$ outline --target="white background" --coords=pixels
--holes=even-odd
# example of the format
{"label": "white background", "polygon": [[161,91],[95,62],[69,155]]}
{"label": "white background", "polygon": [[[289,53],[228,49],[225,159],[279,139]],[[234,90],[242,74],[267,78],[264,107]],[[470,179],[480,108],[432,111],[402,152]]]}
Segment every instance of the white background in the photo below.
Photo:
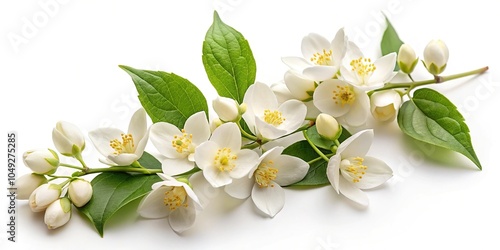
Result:
{"label": "white background", "polygon": [[[174,234],[166,220],[144,220],[131,213],[121,212],[106,225],[104,238],[100,238],[88,221],[75,211],[70,222],[62,228],[52,231],[47,230],[42,215],[32,213],[25,201],[18,202],[17,243],[8,242],[6,233],[7,203],[4,195],[1,199],[1,249],[69,249],[101,249],[109,247],[115,249],[273,249],[277,247],[295,249],[499,249],[498,234],[500,215],[498,180],[500,169],[496,158],[500,149],[498,145],[499,67],[498,9],[494,1],[481,0],[469,1],[353,1],[315,0],[307,1],[220,0],[198,1],[39,1],[2,1],[0,5],[0,54],[2,126],[3,141],[8,131],[17,131],[19,156],[28,149],[52,147],[51,130],[59,119],[75,123],[85,132],[105,125],[126,129],[131,114],[140,106],[130,77],[116,65],[124,64],[137,68],[175,72],[196,84],[211,102],[215,94],[206,76],[201,60],[201,48],[205,33],[211,23],[214,9],[218,9],[223,20],[244,34],[249,41],[257,63],[257,80],[270,84],[281,80],[286,68],[280,60],[282,56],[300,55],[301,38],[312,31],[332,39],[338,29],[344,26],[348,36],[360,45],[367,56],[379,56],[379,43],[384,24],[380,12],[384,11],[397,29],[401,38],[413,46],[419,55],[430,39],[440,38],[449,45],[450,60],[445,73],[451,74],[490,65],[489,72],[479,77],[458,80],[433,87],[442,91],[461,109],[470,128],[474,146],[485,170],[479,172],[468,159],[428,146],[423,146],[403,136],[395,123],[376,125],[376,140],[369,154],[385,160],[394,170],[395,177],[382,187],[368,192],[371,206],[362,210],[343,197],[336,194],[330,186],[308,190],[286,189],[286,207],[272,220],[258,213],[251,201],[232,200],[223,194],[214,199],[214,204],[197,217],[196,227],[182,235]],[[98,166],[98,156],[88,140],[88,150],[84,155],[90,165]],[[428,79],[420,64],[414,78]],[[0,170],[1,187],[6,187],[6,170]],[[18,165],[18,175],[29,173],[22,163]],[[16,36],[23,37],[22,43],[15,45],[9,40]],[[47,2],[57,3],[47,10],[42,4]],[[0,149],[5,153],[5,141]]]}

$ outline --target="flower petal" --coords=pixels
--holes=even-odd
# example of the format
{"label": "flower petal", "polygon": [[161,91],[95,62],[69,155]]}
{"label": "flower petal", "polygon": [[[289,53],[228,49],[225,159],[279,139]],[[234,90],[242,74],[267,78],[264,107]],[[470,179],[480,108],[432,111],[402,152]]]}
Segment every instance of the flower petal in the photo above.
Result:
{"label": "flower petal", "polygon": [[393,172],[391,168],[387,164],[381,160],[373,157],[364,157],[363,165],[368,166],[366,173],[360,181],[354,184],[360,189],[369,189],[374,188],[383,184],[393,176]]}
{"label": "flower petal", "polygon": [[194,162],[190,161],[186,158],[178,158],[174,159],[168,158],[164,157],[166,158],[161,159],[162,167],[162,172],[169,175],[175,175],[179,174],[184,173],[194,168]]}
{"label": "flower petal", "polygon": [[354,185],[349,182],[345,179],[340,177],[339,182],[339,187],[340,191],[344,196],[357,203],[364,207],[368,206],[369,203],[368,196],[362,191]]}
{"label": "flower petal", "polygon": [[[213,133],[210,141],[214,142],[221,148],[226,147],[236,152],[241,149],[241,135],[240,131],[238,127],[235,123],[229,122],[231,123],[225,123],[216,128]],[[196,155],[196,149],[195,152]]]}
{"label": "flower petal", "polygon": [[289,100],[285,102],[280,106],[279,105],[278,111],[281,112],[283,117],[285,117],[285,121],[277,127],[285,130],[287,134],[288,134],[298,129],[304,122],[307,112],[307,107],[301,101],[295,100]]}
{"label": "flower petal", "polygon": [[190,177],[189,180],[193,188],[192,189],[195,195],[197,196],[201,206],[201,208],[203,208],[207,207],[210,202],[211,201],[216,197],[218,196],[220,192],[220,188],[214,188],[204,177],[202,172],[197,172]]}
{"label": "flower petal", "polygon": [[378,59],[374,62],[376,69],[370,77],[368,82],[367,85],[374,87],[382,86],[385,83],[390,81],[394,75],[393,76],[393,72],[396,62],[397,55],[393,51],[393,53],[388,54]]}
{"label": "flower petal", "polygon": [[359,126],[363,125],[366,121],[370,113],[370,101],[368,95],[364,91],[357,88],[353,87],[356,97],[356,101],[352,104],[348,113],[343,116],[347,124],[351,126]]}
{"label": "flower petal", "polygon": [[240,150],[237,154],[237,159],[235,160],[235,164],[236,164],[235,168],[229,173],[232,178],[239,179],[248,176],[248,175],[255,167],[257,163],[258,165],[258,158],[259,158],[258,154],[254,151],[247,149],[242,149],[244,150]]}
{"label": "flower petal", "polygon": [[337,154],[340,154],[342,159],[353,157],[364,157],[368,151],[371,146],[373,140],[374,134],[373,130],[369,129],[368,130],[364,130],[357,133],[353,135],[344,141],[340,144],[337,150]]}
{"label": "flower petal", "polygon": [[314,104],[320,111],[331,115],[335,117],[339,117],[344,115],[350,111],[351,105],[347,104],[343,105],[340,103],[335,103],[332,98],[334,97],[333,91],[336,91],[338,87],[350,86],[348,83],[341,80],[335,79],[330,79],[322,82],[316,89],[313,96],[313,100]]}
{"label": "flower petal", "polygon": [[255,116],[255,123],[258,136],[261,136],[268,139],[275,139],[282,136],[287,134],[287,131],[283,128],[279,127],[275,127],[275,126],[264,121],[259,117]]}
{"label": "flower petal", "polygon": [[287,155],[280,155],[274,159],[274,166],[278,171],[276,179],[274,181],[281,186],[285,186],[290,185],[303,179],[309,170],[309,166],[306,162],[299,158]]}
{"label": "flower petal", "polygon": [[315,88],[315,84],[314,80],[306,78],[293,72],[293,71],[290,70],[285,73],[284,80],[285,84],[289,91],[293,96],[293,97],[298,99],[301,100],[305,100],[311,98],[311,97],[308,92],[313,92]]}
{"label": "flower petal", "polygon": [[342,62],[343,57],[345,56],[347,44],[347,38],[345,35],[344,28],[340,28],[337,32],[334,38],[331,43],[332,55],[333,65],[338,67]]}
{"label": "flower petal", "polygon": [[134,139],[137,140],[141,140],[147,133],[147,121],[146,119],[147,115],[144,109],[140,108],[133,115],[129,124],[128,133],[133,135]]}
{"label": "flower petal", "polygon": [[110,146],[110,141],[116,139],[121,139],[121,134],[123,134],[124,133],[120,130],[115,128],[102,128],[89,132],[89,136],[95,147],[103,156],[107,156],[112,154],[116,151]]}
{"label": "flower petal", "polygon": [[200,111],[192,115],[186,120],[184,128],[186,132],[186,133],[194,135],[193,136],[192,142],[196,145],[198,145],[208,140],[210,136],[210,126],[206,117],[206,115],[204,111]]}
{"label": "flower petal", "polygon": [[326,172],[327,173],[327,177],[332,186],[337,193],[339,193],[340,189],[339,190],[340,168],[341,158],[339,154],[337,154],[333,156],[329,160]]}
{"label": "flower petal", "polygon": [[277,99],[270,87],[266,84],[259,82],[257,82],[248,88],[252,90],[252,93],[247,100],[244,97],[244,101],[247,105],[247,109],[252,109],[255,115],[259,116],[263,114],[266,109],[274,110],[278,108],[278,104]]}
{"label": "flower petal", "polygon": [[113,154],[109,155],[108,154],[108,159],[113,162],[120,166],[127,166],[132,164],[132,163],[140,158],[141,157],[135,154],[123,153],[120,154],[116,155]]}
{"label": "flower petal", "polygon": [[181,233],[192,227],[195,221],[196,217],[196,211],[192,204],[188,204],[188,207],[181,207],[173,211],[169,216],[168,220],[170,225],[175,232],[180,233]]}
{"label": "flower petal", "polygon": [[282,57],[282,62],[284,63],[291,69],[298,72],[302,72],[305,68],[312,66],[311,65],[308,61],[301,57]]}
{"label": "flower petal", "polygon": [[250,178],[246,176],[245,177],[238,179],[233,179],[232,183],[225,186],[224,189],[226,193],[235,198],[240,199],[245,199],[249,197],[250,195],[256,179],[252,178],[254,177]]}
{"label": "flower petal", "polygon": [[342,65],[340,68],[341,77],[346,81],[352,84],[357,85],[357,84],[359,81],[357,74],[349,67]]}
{"label": "flower petal", "polygon": [[161,154],[169,158],[180,158],[184,156],[176,151],[176,149],[172,146],[172,142],[175,136],[182,135],[181,131],[175,126],[169,123],[163,122],[158,122],[151,125],[150,129],[150,133],[151,141],[153,144]]}
{"label": "flower petal", "polygon": [[319,66],[320,65],[316,66],[312,66],[307,68],[303,70],[303,74],[307,77],[313,80],[317,81],[321,81],[333,78],[337,72],[338,72],[339,68],[335,66],[327,66],[323,65]]}
{"label": "flower petal", "polygon": [[164,201],[165,192],[170,191],[168,190],[172,189],[166,186],[162,186],[153,190],[141,200],[137,210],[140,215],[145,218],[151,218],[153,219],[162,218],[169,215],[170,211],[165,206]]}
{"label": "flower petal", "polygon": [[272,181],[268,187],[261,187],[257,184],[253,185],[252,194],[251,196],[253,201],[257,208],[271,217],[273,217],[283,208],[285,200],[285,193],[282,187]]}
{"label": "flower petal", "polygon": [[215,157],[220,146],[216,143],[212,141],[208,141],[201,144],[196,148],[194,157],[195,159],[196,164],[200,169],[204,170],[211,167],[213,164],[214,157]]}
{"label": "flower petal", "polygon": [[301,48],[302,53],[305,59],[308,60],[313,57],[314,53],[322,53],[324,49],[326,51],[330,50],[331,45],[329,41],[327,39],[320,35],[315,33],[311,33],[307,36],[306,36],[302,39]]}
{"label": "flower petal", "polygon": [[203,174],[206,180],[215,188],[221,187],[231,183],[232,179],[228,172],[222,171],[221,171],[213,166],[212,166],[203,170]]}

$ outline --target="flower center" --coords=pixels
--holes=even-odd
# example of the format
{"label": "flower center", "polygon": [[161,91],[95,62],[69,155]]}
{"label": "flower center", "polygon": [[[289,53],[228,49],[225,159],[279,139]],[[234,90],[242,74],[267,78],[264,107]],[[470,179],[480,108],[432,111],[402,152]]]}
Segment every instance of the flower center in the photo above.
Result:
{"label": "flower center", "polygon": [[233,170],[235,166],[235,165],[234,161],[238,158],[237,157],[236,155],[231,153],[231,149],[224,147],[225,148],[218,149],[216,156],[214,158],[214,164],[217,169],[222,172],[224,171],[228,172]]}
{"label": "flower center", "polygon": [[274,187],[273,183],[270,186],[270,182],[276,179],[278,171],[278,169],[274,168],[273,169],[274,163],[275,162],[271,161],[266,162],[268,163],[264,162],[260,164],[255,172],[255,180],[258,185],[262,188],[265,187],[270,187],[268,186]]}
{"label": "flower center", "polygon": [[192,141],[193,135],[191,134],[187,134],[184,129],[181,130],[182,134],[183,135],[177,136],[179,135],[175,135],[174,138],[171,143],[172,143],[172,147],[180,154],[188,154],[193,153],[194,149],[194,147],[192,147]]}
{"label": "flower center", "polygon": [[124,153],[133,153],[135,152],[135,148],[134,141],[132,134],[121,134],[121,137],[122,141],[117,140],[119,139],[114,139],[110,141],[110,146],[115,150],[114,154],[117,155]]}
{"label": "flower center", "polygon": [[359,59],[355,59],[350,62],[351,70],[364,80],[365,77],[369,76],[376,70],[376,66],[372,63],[370,58],[368,58],[360,57]]}
{"label": "flower center", "polygon": [[350,157],[350,158],[342,160],[341,163],[340,168],[342,173],[345,178],[355,183],[359,182],[366,173],[366,171],[368,167],[364,165],[362,165],[364,160],[362,157]]}
{"label": "flower center", "polygon": [[187,198],[187,194],[184,188],[185,187],[172,187],[174,188],[169,191],[165,192],[164,199],[164,204],[172,211],[173,211],[182,206],[183,207],[188,207],[188,205],[186,202]]}
{"label": "flower center", "polygon": [[332,50],[327,50],[323,49],[323,50],[320,54],[320,52],[315,53],[309,60],[317,65],[330,65],[331,61],[332,61],[331,57],[332,53]]}
{"label": "flower center", "polygon": [[334,90],[333,93],[333,99],[336,105],[340,103],[342,107],[346,104],[352,104],[355,100],[355,95],[353,90],[348,86],[341,86],[337,85],[337,90]]}
{"label": "flower center", "polygon": [[264,110],[264,120],[265,122],[274,126],[278,126],[283,123],[286,119],[282,116],[282,113],[276,110],[274,111],[270,111],[269,109],[265,109],[267,110]]}

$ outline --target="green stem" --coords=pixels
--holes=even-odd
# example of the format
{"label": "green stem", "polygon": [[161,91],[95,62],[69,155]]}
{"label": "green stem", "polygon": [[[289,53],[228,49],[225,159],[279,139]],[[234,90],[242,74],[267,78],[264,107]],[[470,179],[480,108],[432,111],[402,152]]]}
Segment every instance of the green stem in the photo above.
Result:
{"label": "green stem", "polygon": [[74,155],[75,159],[77,159],[82,165],[84,170],[87,169],[88,169],[88,167],[84,161],[80,152],[79,152]]}
{"label": "green stem", "polygon": [[76,169],[80,170],[84,170],[85,168],[69,164],[64,163],[60,163],[59,165],[65,167]]}
{"label": "green stem", "polygon": [[242,128],[240,123],[238,122],[236,122],[236,123],[239,128],[242,135],[246,138],[252,140],[257,141],[258,139],[257,137],[252,135],[248,133]]}
{"label": "green stem", "polygon": [[[323,157],[320,156],[307,162],[309,165],[314,163],[320,160],[324,160]],[[334,155],[333,153],[329,154],[327,154],[324,156],[330,157]]]}
{"label": "green stem", "polygon": [[409,90],[408,91],[417,87],[425,85],[440,83],[460,78],[477,74],[479,74],[483,73],[488,70],[488,66],[485,67],[457,74],[450,75],[446,76],[434,76],[434,79],[419,81],[408,83],[388,83],[384,85],[384,87],[370,91],[367,93],[370,97],[373,93],[380,91],[391,89],[402,88],[409,88]]}
{"label": "green stem", "polygon": [[57,185],[59,185],[61,189],[72,180],[72,178],[68,178],[67,180],[59,184]]}
{"label": "green stem", "polygon": [[303,131],[303,134],[305,138],[317,154],[326,161],[329,161],[329,158],[317,148],[314,144],[310,139],[308,136],[306,131]]}

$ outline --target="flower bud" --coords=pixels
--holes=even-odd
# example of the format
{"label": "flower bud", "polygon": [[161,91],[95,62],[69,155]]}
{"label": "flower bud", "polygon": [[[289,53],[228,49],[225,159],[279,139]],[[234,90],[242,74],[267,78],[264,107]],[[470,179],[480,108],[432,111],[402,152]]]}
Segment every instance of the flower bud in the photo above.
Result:
{"label": "flower bud", "polygon": [[69,197],[73,203],[76,207],[81,207],[88,203],[88,202],[91,198],[93,193],[93,190],[91,184],[87,181],[82,179],[79,179],[72,181],[69,185],[68,191]]}
{"label": "flower bud", "polygon": [[407,44],[404,44],[400,46],[400,47],[398,55],[397,60],[399,67],[404,73],[408,74],[412,73],[414,69],[418,62],[418,58],[416,56],[415,52],[412,47]]}
{"label": "flower bud", "polygon": [[288,89],[293,97],[297,99],[302,101],[311,100],[312,96],[317,85],[315,81],[307,78],[306,76],[300,75],[292,71],[287,71],[284,77],[284,81]]}
{"label": "flower bud", "polygon": [[32,192],[29,198],[29,205],[33,212],[40,212],[45,210],[52,202],[56,201],[60,197],[61,193],[61,188],[59,185],[46,183],[40,186]]}
{"label": "flower bud", "polygon": [[432,75],[437,75],[441,73],[445,70],[449,57],[449,53],[448,48],[444,42],[440,40],[431,40],[424,50],[424,63],[429,73],[434,74]]}
{"label": "flower bud", "polygon": [[234,99],[223,97],[218,96],[212,103],[213,107],[214,110],[222,121],[228,122],[232,122],[237,121],[240,117],[239,105],[238,104]]}
{"label": "flower bud", "polygon": [[16,198],[19,200],[27,200],[36,188],[37,188],[41,185],[47,183],[47,181],[46,176],[32,173],[30,174],[26,174],[18,178],[15,183],[15,186],[17,190]]}
{"label": "flower bud", "polygon": [[40,150],[28,151],[23,154],[23,160],[25,165],[31,169],[34,173],[39,174],[50,174],[54,173],[59,165],[59,158],[56,152],[50,149],[42,149]]}
{"label": "flower bud", "polygon": [[71,203],[68,198],[60,198],[52,203],[48,206],[45,212],[44,219],[45,224],[47,225],[48,229],[55,229],[64,225],[70,220],[71,216]]}
{"label": "flower bud", "polygon": [[392,90],[386,90],[382,91],[376,92],[371,95],[370,100],[371,112],[375,120],[385,122],[393,121],[396,117],[402,101],[402,99],[398,91]]}
{"label": "flower bud", "polygon": [[224,123],[218,118],[213,118],[215,119],[212,119],[209,125],[210,125],[210,129],[211,133],[213,133],[217,127],[218,127]]}
{"label": "flower bud", "polygon": [[71,156],[81,152],[85,146],[85,139],[82,133],[79,128],[72,124],[64,121],[59,121],[56,125],[52,132],[52,136],[53,142],[57,150],[62,154],[67,156]]}
{"label": "flower bud", "polygon": [[326,139],[334,141],[338,139],[341,133],[342,129],[342,128],[339,124],[335,118],[330,115],[324,113],[317,115],[316,124],[316,128],[320,136]]}

